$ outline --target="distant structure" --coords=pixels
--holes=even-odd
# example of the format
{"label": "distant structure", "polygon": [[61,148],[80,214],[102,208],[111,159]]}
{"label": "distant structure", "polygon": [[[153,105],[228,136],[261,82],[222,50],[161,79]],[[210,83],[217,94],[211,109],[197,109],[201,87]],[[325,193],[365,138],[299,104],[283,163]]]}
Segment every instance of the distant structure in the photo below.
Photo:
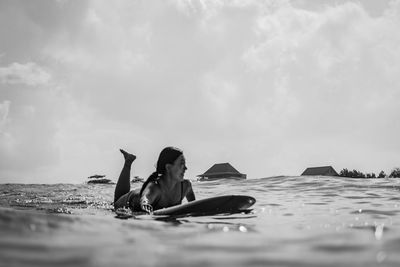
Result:
{"label": "distant structure", "polygon": [[104,177],[107,177],[104,175],[96,175],[98,174],[90,176],[87,178],[90,179],[86,182],[89,184],[107,184],[111,183],[111,180]]}
{"label": "distant structure", "polygon": [[101,175],[95,174],[96,175],[89,176],[88,179],[100,179],[105,177],[105,175]]}
{"label": "distant structure", "polygon": [[138,176],[134,176],[131,180],[131,183],[143,182],[144,180],[144,179]]}
{"label": "distant structure", "polygon": [[308,168],[300,175],[305,176],[311,176],[315,175],[328,176],[339,176],[339,175],[332,166],[323,166],[321,167],[314,167]]}
{"label": "distant structure", "polygon": [[207,180],[221,179],[225,178],[230,179],[246,179],[246,174],[243,174],[236,170],[231,164],[227,163],[218,163],[220,164],[215,164],[203,174],[198,175],[200,181]]}

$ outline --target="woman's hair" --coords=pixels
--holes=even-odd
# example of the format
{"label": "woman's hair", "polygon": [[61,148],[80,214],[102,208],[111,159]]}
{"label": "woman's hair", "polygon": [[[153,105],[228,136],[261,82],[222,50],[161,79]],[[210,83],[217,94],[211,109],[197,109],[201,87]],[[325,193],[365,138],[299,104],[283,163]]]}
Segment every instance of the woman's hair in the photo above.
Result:
{"label": "woman's hair", "polygon": [[166,164],[173,164],[178,157],[184,153],[179,149],[174,147],[165,147],[160,153],[157,163],[156,167],[156,171],[152,173],[144,183],[140,191],[140,195],[141,197],[142,193],[148,184],[157,180],[159,176],[165,174],[166,170]]}

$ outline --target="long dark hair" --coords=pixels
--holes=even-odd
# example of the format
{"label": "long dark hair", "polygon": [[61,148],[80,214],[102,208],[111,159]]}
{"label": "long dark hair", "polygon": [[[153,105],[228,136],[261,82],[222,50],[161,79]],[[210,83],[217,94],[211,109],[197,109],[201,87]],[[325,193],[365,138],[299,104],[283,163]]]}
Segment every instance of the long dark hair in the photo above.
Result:
{"label": "long dark hair", "polygon": [[157,162],[156,171],[151,174],[144,183],[140,191],[140,196],[141,196],[144,190],[149,183],[155,181],[166,172],[166,164],[170,164],[174,163],[177,158],[184,153],[180,149],[173,147],[166,147],[161,151]]}

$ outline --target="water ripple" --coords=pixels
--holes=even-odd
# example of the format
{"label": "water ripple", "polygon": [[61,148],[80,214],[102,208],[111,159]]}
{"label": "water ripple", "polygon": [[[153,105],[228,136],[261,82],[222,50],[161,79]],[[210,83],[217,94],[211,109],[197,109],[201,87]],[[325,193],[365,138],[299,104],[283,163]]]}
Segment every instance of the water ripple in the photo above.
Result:
{"label": "water ripple", "polygon": [[323,244],[325,245],[320,245],[314,246],[314,249],[330,253],[350,253],[362,251],[367,249],[369,247],[364,245],[335,244]]}
{"label": "water ripple", "polygon": [[353,211],[349,213],[354,214],[358,214],[362,213],[367,214],[377,215],[394,216],[398,214],[399,212],[399,210],[387,211],[381,210],[365,209],[363,210]]}

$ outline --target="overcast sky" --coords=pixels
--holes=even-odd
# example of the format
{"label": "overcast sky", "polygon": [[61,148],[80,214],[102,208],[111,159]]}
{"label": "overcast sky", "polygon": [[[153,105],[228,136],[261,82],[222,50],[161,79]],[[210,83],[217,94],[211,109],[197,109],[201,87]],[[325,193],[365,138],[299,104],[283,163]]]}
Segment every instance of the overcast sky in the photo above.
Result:
{"label": "overcast sky", "polygon": [[104,174],[116,182],[123,160],[118,149],[123,148],[137,155],[132,174],[146,177],[153,171],[159,153],[163,147],[172,145],[184,150],[188,166],[187,177],[192,179],[216,163],[230,162],[235,168],[253,178],[281,175],[299,175],[306,167],[332,165],[337,171],[346,168],[369,172],[389,171],[400,165],[400,1],[369,0],[357,1],[249,1],[197,0],[123,1],[2,1],[0,5],[0,128],[0,182],[49,183],[63,182],[80,183],[92,174]]}

